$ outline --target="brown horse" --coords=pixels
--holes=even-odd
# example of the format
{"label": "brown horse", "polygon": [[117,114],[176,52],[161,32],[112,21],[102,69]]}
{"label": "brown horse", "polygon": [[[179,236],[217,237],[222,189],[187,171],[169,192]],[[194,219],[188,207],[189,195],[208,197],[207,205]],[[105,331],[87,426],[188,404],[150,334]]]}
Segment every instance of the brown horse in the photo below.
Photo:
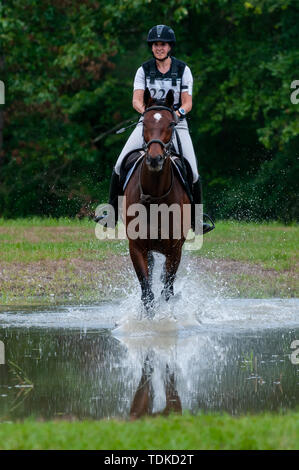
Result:
{"label": "brown horse", "polygon": [[[157,101],[152,99],[147,88],[144,95],[145,109],[143,117],[143,130],[145,145],[145,154],[141,163],[133,175],[125,190],[126,227],[130,254],[137,276],[141,286],[142,294],[141,298],[148,313],[152,311],[154,296],[151,287],[153,263],[153,252],[162,253],[166,257],[162,279],[164,283],[162,294],[167,301],[173,293],[173,286],[177,270],[180,264],[182,248],[191,223],[190,212],[190,200],[177,175],[173,170],[170,155],[170,147],[172,140],[174,126],[177,122],[177,116],[173,109],[173,91],[168,92],[165,102],[161,106]],[[146,212],[145,227],[141,227],[146,236],[131,237],[128,228],[136,216],[136,212],[128,214],[128,210],[135,203],[141,204]],[[157,236],[152,237],[152,230],[155,223],[151,215],[152,206],[170,208],[174,203],[179,212],[170,212],[168,221],[164,220],[163,215],[158,215],[156,230]],[[163,236],[165,227],[168,229],[168,236]]]}

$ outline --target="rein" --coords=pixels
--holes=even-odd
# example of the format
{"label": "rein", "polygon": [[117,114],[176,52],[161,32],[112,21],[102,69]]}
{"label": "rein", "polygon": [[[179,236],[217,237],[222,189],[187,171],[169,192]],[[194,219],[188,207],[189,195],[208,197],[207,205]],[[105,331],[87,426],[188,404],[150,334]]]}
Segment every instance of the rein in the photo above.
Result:
{"label": "rein", "polygon": [[[158,110],[160,111],[165,110],[171,113],[175,120],[173,123],[172,134],[169,141],[165,143],[159,139],[153,139],[148,142],[144,142],[143,148],[146,153],[149,147],[153,143],[157,143],[161,145],[163,149],[164,153],[164,157],[168,157],[170,153],[170,147],[172,143],[175,125],[177,124],[177,120],[175,112],[170,108],[165,106],[155,105],[157,106],[152,106],[148,108],[144,111],[143,116],[149,111]],[[172,164],[171,167],[171,183],[170,187],[167,192],[160,196],[153,196],[149,194],[144,194],[142,187],[141,180],[142,170],[144,163],[143,159],[139,175],[140,203],[147,205],[165,198],[169,195],[171,191],[173,186],[173,182],[174,178]]]}

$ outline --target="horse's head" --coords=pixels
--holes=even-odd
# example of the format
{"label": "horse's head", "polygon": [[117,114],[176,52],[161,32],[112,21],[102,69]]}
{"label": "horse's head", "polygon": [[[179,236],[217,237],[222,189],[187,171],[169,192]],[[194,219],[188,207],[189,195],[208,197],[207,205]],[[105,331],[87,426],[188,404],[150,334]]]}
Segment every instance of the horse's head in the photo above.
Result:
{"label": "horse's head", "polygon": [[144,147],[146,151],[146,163],[151,171],[161,171],[165,160],[169,153],[172,139],[173,129],[177,121],[176,115],[173,109],[174,96],[172,89],[168,92],[165,100],[156,100],[152,98],[147,87],[144,94],[145,111],[143,123]]}

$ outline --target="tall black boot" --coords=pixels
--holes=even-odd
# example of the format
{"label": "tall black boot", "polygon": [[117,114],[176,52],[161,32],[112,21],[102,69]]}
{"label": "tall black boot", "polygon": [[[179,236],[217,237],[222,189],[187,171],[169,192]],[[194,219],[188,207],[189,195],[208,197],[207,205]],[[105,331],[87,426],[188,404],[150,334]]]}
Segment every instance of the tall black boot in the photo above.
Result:
{"label": "tall black boot", "polygon": [[[191,227],[194,232],[195,230],[195,215],[196,217],[195,206],[197,204],[202,204],[203,199],[202,192],[202,186],[200,176],[197,181],[193,184],[193,202],[191,210]],[[203,214],[203,219],[204,217],[208,218],[212,225],[203,222],[203,226],[202,233],[204,234],[209,232],[215,228],[214,222],[213,221],[207,214]]]}
{"label": "tall black boot", "polygon": [[118,219],[118,197],[121,193],[121,191],[119,179],[119,175],[113,170],[110,183],[109,194],[109,204],[113,207],[115,216],[114,222],[109,217],[109,213],[99,215],[94,217],[94,221],[106,227],[114,228],[116,226]]}

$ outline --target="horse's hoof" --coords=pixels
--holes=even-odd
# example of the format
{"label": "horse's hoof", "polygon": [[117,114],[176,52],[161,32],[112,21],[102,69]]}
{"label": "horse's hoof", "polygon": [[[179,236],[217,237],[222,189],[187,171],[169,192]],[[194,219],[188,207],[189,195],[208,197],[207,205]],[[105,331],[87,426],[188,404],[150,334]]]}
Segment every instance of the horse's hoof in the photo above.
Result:
{"label": "horse's hoof", "polygon": [[171,289],[163,289],[161,292],[161,296],[163,297],[165,301],[169,301],[170,298],[174,296],[174,294],[173,289],[169,290]]}
{"label": "horse's hoof", "polygon": [[155,306],[154,299],[151,300],[151,301],[144,303],[145,315],[147,319],[153,319],[155,315]]}
{"label": "horse's hoof", "polygon": [[155,312],[151,309],[149,310],[147,310],[146,313],[146,319],[151,320],[153,320],[155,316]]}

